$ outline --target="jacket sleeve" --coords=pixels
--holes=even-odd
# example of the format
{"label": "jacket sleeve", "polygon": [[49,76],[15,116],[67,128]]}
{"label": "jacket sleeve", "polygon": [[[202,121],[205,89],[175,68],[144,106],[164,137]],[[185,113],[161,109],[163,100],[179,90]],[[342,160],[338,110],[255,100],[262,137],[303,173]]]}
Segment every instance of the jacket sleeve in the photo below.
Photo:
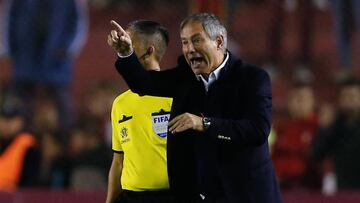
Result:
{"label": "jacket sleeve", "polygon": [[119,58],[118,59],[115,64],[117,71],[121,74],[131,90],[136,93],[140,95],[148,95],[166,97],[174,97],[176,92],[178,91],[183,81],[181,80],[183,73],[182,68],[178,67],[162,71],[149,71],[145,70],[139,62],[135,53],[132,53],[129,57]]}
{"label": "jacket sleeve", "polygon": [[249,90],[244,94],[244,97],[237,97],[237,99],[246,100],[244,110],[245,108],[244,115],[238,115],[238,119],[216,118],[211,118],[211,125],[208,130],[212,137],[218,140],[243,146],[259,146],[267,142],[268,136],[270,132],[271,125],[272,103],[271,85],[269,76],[265,71],[256,68],[255,71],[250,71],[247,76],[248,80],[246,89]]}

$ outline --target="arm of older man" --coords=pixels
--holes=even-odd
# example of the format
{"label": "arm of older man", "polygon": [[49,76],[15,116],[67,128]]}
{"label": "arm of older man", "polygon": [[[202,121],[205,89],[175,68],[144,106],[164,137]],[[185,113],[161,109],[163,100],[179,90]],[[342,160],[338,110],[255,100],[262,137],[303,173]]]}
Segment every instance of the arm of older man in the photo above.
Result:
{"label": "arm of older man", "polygon": [[116,21],[112,20],[110,22],[113,28],[108,36],[108,40],[107,41],[109,46],[113,48],[118,54],[120,57],[124,57],[129,56],[133,53],[132,41],[130,36],[129,35]]}

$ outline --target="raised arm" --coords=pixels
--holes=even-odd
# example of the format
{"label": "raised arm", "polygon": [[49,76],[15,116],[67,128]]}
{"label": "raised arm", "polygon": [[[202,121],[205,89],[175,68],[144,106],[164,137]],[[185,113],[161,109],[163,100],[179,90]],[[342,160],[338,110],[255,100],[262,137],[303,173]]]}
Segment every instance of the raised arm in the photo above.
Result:
{"label": "raised arm", "polygon": [[113,20],[111,20],[110,23],[112,26],[113,30],[111,30],[111,32],[108,36],[108,42],[109,46],[113,48],[119,55],[124,57],[129,55],[134,52],[133,50],[131,37],[129,35],[118,23]]}
{"label": "raised arm", "polygon": [[174,97],[176,92],[178,92],[182,85],[181,84],[185,82],[183,76],[187,74],[193,74],[190,68],[187,68],[187,64],[184,58],[179,59],[179,67],[174,68],[163,71],[149,71],[145,70],[138,60],[138,58],[134,52],[130,35],[118,24],[114,21],[110,21],[113,29],[108,36],[108,43],[110,47],[112,47],[119,56],[115,65],[117,70],[123,77],[132,91],[141,95],[147,95],[169,97]]}

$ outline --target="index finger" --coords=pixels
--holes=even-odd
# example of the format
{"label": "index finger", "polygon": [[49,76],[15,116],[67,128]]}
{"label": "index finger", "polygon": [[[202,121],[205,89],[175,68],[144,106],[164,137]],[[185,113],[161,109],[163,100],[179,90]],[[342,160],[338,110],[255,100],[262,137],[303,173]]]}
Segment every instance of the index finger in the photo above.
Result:
{"label": "index finger", "polygon": [[113,27],[119,32],[122,33],[127,33],[125,31],[116,21],[112,20],[110,22]]}

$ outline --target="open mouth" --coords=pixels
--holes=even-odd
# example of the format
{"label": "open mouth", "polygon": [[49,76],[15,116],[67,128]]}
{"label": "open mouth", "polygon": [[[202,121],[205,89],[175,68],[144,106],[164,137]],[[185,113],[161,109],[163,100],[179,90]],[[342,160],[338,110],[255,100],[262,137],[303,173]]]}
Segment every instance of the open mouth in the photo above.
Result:
{"label": "open mouth", "polygon": [[196,66],[200,64],[200,63],[204,61],[204,58],[202,57],[193,57],[189,59],[191,66]]}

